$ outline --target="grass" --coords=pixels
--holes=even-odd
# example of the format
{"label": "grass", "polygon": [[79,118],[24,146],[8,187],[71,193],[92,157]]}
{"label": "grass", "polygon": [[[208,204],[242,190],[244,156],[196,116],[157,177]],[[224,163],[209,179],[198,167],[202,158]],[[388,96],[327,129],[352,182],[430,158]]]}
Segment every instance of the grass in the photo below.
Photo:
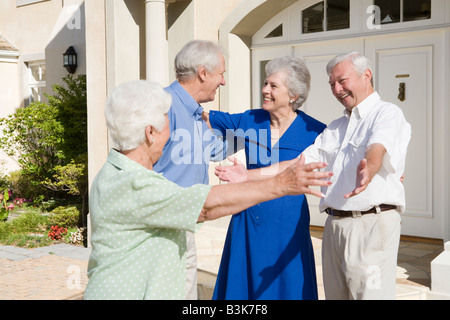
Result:
{"label": "grass", "polygon": [[[68,242],[66,238],[58,241],[51,239],[48,235],[51,225],[48,212],[44,212],[38,208],[30,206],[23,206],[23,207],[13,212],[6,221],[0,223],[0,245],[19,246],[17,247],[33,248],[51,245],[55,243]],[[77,231],[77,228],[69,228],[68,233]]]}

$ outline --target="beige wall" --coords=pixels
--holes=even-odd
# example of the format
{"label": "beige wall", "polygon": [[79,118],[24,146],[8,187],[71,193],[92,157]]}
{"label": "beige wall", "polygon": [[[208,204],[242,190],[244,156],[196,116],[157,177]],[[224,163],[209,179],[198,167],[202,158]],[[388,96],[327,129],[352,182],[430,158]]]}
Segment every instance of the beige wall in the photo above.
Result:
{"label": "beige wall", "polygon": [[[19,107],[23,106],[23,101],[28,98],[26,66],[26,62],[36,59],[43,59],[45,56],[45,48],[48,42],[53,29],[54,25],[57,20],[62,7],[62,2],[55,0],[43,2],[21,7],[16,7],[16,0],[0,1],[0,32],[20,51],[20,57],[17,65],[18,69],[15,73],[17,75],[0,73],[0,82],[5,81],[9,83],[10,91],[14,93],[6,103],[8,110],[14,110]],[[14,78],[19,76],[19,82],[13,81],[8,82],[10,77]]]}
{"label": "beige wall", "polygon": [[43,2],[21,7],[16,7],[16,0],[4,0],[0,2],[0,13],[1,11],[0,28],[1,32],[19,49],[22,54],[43,53],[47,44],[62,7],[62,1],[58,0],[54,0]]}
{"label": "beige wall", "polygon": [[2,91],[2,94],[0,94],[0,118],[8,115],[14,113],[16,109],[20,106],[22,102],[20,92],[20,84],[21,80],[19,74],[19,67],[18,63],[12,63],[0,62],[0,87]]}

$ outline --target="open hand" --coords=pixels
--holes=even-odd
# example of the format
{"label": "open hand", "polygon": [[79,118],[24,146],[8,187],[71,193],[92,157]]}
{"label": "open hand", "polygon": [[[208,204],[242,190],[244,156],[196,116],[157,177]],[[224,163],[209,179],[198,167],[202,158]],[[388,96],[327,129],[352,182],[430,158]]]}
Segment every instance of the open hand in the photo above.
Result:
{"label": "open hand", "polygon": [[232,183],[236,183],[248,181],[248,175],[247,170],[243,164],[237,159],[233,157],[229,157],[228,160],[234,164],[230,166],[217,166],[215,169],[215,173],[218,178],[223,181]]}
{"label": "open hand", "polygon": [[355,196],[359,194],[365,190],[371,181],[372,180],[367,163],[367,159],[362,159],[359,165],[358,166],[357,171],[356,186],[354,190],[343,197],[348,198],[350,198]]}
{"label": "open hand", "polygon": [[305,157],[302,155],[299,161],[285,170],[280,176],[284,174],[289,174],[294,175],[295,182],[293,194],[310,194],[321,198],[325,197],[319,190],[311,189],[310,186],[331,186],[331,181],[327,179],[333,176],[332,172],[317,171],[320,169],[326,168],[328,164],[321,162],[310,163],[305,165]]}

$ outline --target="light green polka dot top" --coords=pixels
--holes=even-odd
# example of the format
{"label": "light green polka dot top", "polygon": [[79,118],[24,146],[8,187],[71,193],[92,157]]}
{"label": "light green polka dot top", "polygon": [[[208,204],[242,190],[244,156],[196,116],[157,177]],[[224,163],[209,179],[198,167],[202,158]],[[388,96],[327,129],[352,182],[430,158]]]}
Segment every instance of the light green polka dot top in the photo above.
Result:
{"label": "light green polka dot top", "polygon": [[94,180],[91,188],[90,206],[92,250],[88,266],[88,284],[84,295],[84,299],[161,299],[185,299],[185,275],[186,231],[194,232],[198,228],[197,220],[211,187],[206,185],[198,185],[188,188],[183,188],[169,181],[159,174],[147,169],[113,149],[109,155],[108,160]]}

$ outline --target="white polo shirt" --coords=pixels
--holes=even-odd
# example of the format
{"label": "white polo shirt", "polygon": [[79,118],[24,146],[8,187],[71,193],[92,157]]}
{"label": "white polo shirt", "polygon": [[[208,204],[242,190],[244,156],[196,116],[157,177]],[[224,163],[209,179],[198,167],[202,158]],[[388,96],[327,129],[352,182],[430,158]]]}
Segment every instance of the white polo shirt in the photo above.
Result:
{"label": "white polo shirt", "polygon": [[[329,208],[348,211],[366,211],[377,205],[384,204],[397,205],[400,211],[404,213],[405,205],[405,197],[404,186],[400,180],[405,168],[406,152],[411,136],[411,128],[399,106],[381,100],[379,94],[375,92],[354,108],[352,112],[344,111],[344,116],[332,122],[316,140],[314,144],[302,152],[306,157],[306,162],[324,161],[329,165],[324,171],[330,171],[334,173],[331,186],[322,188],[322,192],[325,196],[320,203],[320,211],[322,212]],[[344,195],[354,190],[356,186],[356,174],[359,163],[364,158],[367,147],[376,143],[382,144],[386,148],[387,152],[384,158],[382,167],[370,183],[365,191],[349,199],[344,198]]]}

